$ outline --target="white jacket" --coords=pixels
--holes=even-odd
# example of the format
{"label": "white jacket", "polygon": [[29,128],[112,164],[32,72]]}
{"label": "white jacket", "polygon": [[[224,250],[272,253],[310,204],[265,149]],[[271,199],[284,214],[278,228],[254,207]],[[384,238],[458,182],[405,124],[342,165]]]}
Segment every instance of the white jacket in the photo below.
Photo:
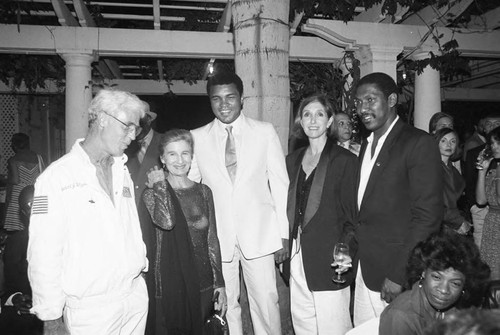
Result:
{"label": "white jacket", "polygon": [[284,156],[278,136],[272,124],[255,120],[242,115],[233,124],[233,132],[236,141],[237,171],[233,185],[225,166],[225,144],[226,132],[222,123],[217,119],[202,127],[192,131],[194,139],[194,157],[189,175],[192,180],[201,181],[212,189],[214,198],[217,228],[223,262],[232,261],[235,246],[237,243],[246,259],[258,258],[272,253],[282,248],[282,239],[288,239],[289,226],[286,211],[289,180],[286,169]]}
{"label": "white jacket", "polygon": [[41,320],[52,320],[60,317],[68,300],[81,301],[86,298],[119,297],[131,291],[141,273],[147,267],[146,250],[142,238],[134,197],[133,184],[125,164],[127,156],[116,157],[112,167],[114,204],[100,185],[96,175],[96,169],[80,145],[81,140],[77,140],[70,153],[50,165],[38,179],[35,185],[35,192],[30,225],[30,236],[28,250],[28,273],[33,292],[33,310]]}

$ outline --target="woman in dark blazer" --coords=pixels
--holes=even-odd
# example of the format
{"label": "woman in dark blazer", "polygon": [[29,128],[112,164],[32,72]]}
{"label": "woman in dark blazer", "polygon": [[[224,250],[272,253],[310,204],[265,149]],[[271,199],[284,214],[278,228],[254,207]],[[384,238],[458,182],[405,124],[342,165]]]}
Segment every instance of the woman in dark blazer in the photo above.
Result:
{"label": "woman in dark blazer", "polygon": [[349,286],[353,279],[353,269],[349,270],[342,275],[348,280],[343,284],[336,284],[332,280],[336,270],[332,267],[334,245],[340,241],[349,243],[352,257],[356,249],[353,234],[354,227],[353,220],[355,213],[355,194],[357,166],[356,156],[335,144],[328,136],[333,119],[333,108],[325,96],[313,95],[303,100],[300,104],[296,120],[297,135],[308,138],[308,146],[297,150],[288,156],[286,160],[290,181],[287,212],[291,230],[290,247],[290,286],[292,319],[296,335],[307,334],[344,334],[352,327],[349,312],[350,291]]}

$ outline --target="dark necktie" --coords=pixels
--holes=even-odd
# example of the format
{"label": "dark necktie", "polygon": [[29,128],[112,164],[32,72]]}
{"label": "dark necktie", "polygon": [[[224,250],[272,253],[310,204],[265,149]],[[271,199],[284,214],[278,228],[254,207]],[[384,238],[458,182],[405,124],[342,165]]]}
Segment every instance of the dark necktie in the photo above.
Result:
{"label": "dark necktie", "polygon": [[228,135],[226,143],[225,152],[225,164],[230,177],[232,182],[234,183],[234,181],[237,169],[237,161],[234,137],[232,133],[232,126],[227,126],[226,129]]}

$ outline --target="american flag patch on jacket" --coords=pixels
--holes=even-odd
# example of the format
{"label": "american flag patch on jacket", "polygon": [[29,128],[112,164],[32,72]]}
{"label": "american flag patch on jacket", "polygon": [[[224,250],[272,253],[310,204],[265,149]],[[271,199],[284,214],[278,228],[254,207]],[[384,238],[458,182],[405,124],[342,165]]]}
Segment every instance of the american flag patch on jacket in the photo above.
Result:
{"label": "american flag patch on jacket", "polygon": [[48,212],[48,196],[35,196],[33,200],[31,212],[32,215],[39,214],[47,214]]}

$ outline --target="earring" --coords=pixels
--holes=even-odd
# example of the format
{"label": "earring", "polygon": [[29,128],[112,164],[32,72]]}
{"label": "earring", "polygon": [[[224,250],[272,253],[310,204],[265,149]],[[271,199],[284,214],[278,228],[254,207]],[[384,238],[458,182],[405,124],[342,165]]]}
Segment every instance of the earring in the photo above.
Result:
{"label": "earring", "polygon": [[424,278],[422,275],[421,275],[419,279],[419,282],[418,287],[421,288],[422,288],[422,282]]}

